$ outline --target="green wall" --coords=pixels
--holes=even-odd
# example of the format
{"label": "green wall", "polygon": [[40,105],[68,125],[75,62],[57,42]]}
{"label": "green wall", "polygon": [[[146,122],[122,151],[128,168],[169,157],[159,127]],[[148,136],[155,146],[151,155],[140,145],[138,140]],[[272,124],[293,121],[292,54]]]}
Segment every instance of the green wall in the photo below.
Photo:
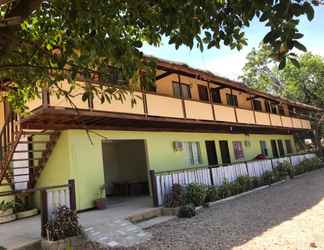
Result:
{"label": "green wall", "polygon": [[[293,135],[260,135],[201,133],[167,132],[150,132],[128,131],[90,131],[91,141],[85,130],[69,130],[63,132],[38,182],[38,186],[65,184],[69,178],[74,178],[76,182],[77,198],[77,203],[78,209],[84,209],[93,207],[93,202],[98,196],[99,189],[104,183],[104,176],[102,150],[102,140],[127,139],[141,139],[145,140],[147,146],[148,168],[158,171],[167,170],[172,170],[186,167],[185,152],[181,151],[175,152],[173,146],[173,141],[196,141],[200,142],[202,165],[207,165],[207,157],[204,140],[215,140],[218,158],[219,162],[221,158],[218,140],[228,140],[232,162],[234,162],[234,157],[232,141],[242,141],[246,161],[252,159],[261,152],[259,141],[264,140],[266,141],[269,153],[271,154],[270,139],[282,140],[291,139],[294,148]],[[246,147],[243,142],[247,140],[250,141],[250,146]]]}

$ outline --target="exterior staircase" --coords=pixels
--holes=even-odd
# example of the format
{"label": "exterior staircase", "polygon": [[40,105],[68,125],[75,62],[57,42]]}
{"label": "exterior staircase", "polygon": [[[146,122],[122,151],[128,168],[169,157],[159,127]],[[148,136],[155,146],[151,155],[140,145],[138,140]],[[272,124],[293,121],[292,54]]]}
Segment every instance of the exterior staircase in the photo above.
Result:
{"label": "exterior staircase", "polygon": [[0,185],[10,185],[13,190],[20,190],[29,189],[34,187],[54,148],[60,135],[60,131],[27,130],[22,128],[17,115],[11,112],[8,116],[1,130],[0,135],[1,158],[0,163]]}

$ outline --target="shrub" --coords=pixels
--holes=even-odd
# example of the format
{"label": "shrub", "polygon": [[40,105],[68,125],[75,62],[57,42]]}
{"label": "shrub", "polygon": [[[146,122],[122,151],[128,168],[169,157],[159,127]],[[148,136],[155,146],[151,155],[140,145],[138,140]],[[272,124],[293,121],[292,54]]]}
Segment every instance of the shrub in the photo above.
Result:
{"label": "shrub", "polygon": [[291,165],[287,165],[288,176],[291,178],[295,178],[294,177],[296,173],[296,171],[295,167],[294,167],[290,164]]}
{"label": "shrub", "polygon": [[14,201],[8,201],[2,200],[0,203],[0,210],[3,211],[10,210],[8,209],[14,208]]}
{"label": "shrub", "polygon": [[296,174],[301,174],[307,171],[311,171],[320,168],[321,161],[320,160],[318,157],[315,157],[311,159],[306,159],[299,163],[296,168]]}
{"label": "shrub", "polygon": [[171,192],[167,195],[166,199],[166,203],[165,206],[168,207],[177,207],[181,206],[185,204],[185,189],[179,184],[174,184],[172,187]]}
{"label": "shrub", "polygon": [[239,176],[236,180],[236,182],[240,184],[241,188],[241,190],[239,191],[244,192],[250,190],[252,187],[251,182],[251,178],[247,176]]}
{"label": "shrub", "polygon": [[195,216],[196,215],[196,211],[194,207],[195,206],[189,205],[183,205],[185,206],[181,206],[178,211],[177,216],[180,218],[190,218]]}
{"label": "shrub", "polygon": [[68,238],[71,237],[81,235],[81,226],[79,225],[78,218],[76,212],[65,206],[60,206],[55,210],[54,215],[54,220],[45,225],[45,228],[48,240],[55,241]]}
{"label": "shrub", "polygon": [[262,181],[263,184],[266,185],[270,185],[274,182],[273,173],[270,171],[265,171],[262,175],[261,177]]}
{"label": "shrub", "polygon": [[208,203],[206,202],[211,202],[219,200],[220,198],[218,189],[215,187],[210,187],[207,189],[207,193],[205,202]]}
{"label": "shrub", "polygon": [[218,188],[219,196],[222,199],[228,197],[232,195],[231,184],[226,180],[228,179],[224,179],[223,185],[222,185]]}
{"label": "shrub", "polygon": [[186,193],[186,202],[190,204],[191,203],[196,206],[200,206],[204,204],[206,199],[207,193],[207,189],[208,189],[206,185],[204,185],[192,183],[187,186]]}
{"label": "shrub", "polygon": [[253,189],[259,187],[260,183],[260,181],[258,177],[254,176],[249,178],[252,180],[250,180],[251,188]]}
{"label": "shrub", "polygon": [[285,161],[283,162],[278,164],[278,167],[277,165],[276,169],[278,172],[278,177],[281,179],[283,179],[287,177],[288,175],[288,170],[291,166],[292,167],[291,163],[287,161]]}

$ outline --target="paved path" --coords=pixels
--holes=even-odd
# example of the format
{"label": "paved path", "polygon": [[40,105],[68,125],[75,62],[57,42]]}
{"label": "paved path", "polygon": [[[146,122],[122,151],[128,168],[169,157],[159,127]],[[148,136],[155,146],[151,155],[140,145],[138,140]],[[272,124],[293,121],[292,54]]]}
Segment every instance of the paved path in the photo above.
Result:
{"label": "paved path", "polygon": [[198,216],[190,219],[176,219],[153,227],[148,231],[153,234],[153,239],[139,246],[140,249],[189,249],[254,250],[285,250],[296,249],[300,250],[317,249],[324,249],[324,169],[321,169],[282,184],[271,187],[210,208],[201,210]]}
{"label": "paved path", "polygon": [[[110,204],[106,210],[96,210],[85,212],[79,214],[80,222],[84,229],[90,240],[97,242],[104,246],[110,247],[123,246],[128,246],[140,243],[151,238],[151,234],[148,232],[144,232],[141,227],[135,225],[126,220],[127,216],[132,213],[145,210],[151,206],[151,200],[147,197],[142,197],[138,198],[130,198],[125,202],[118,202],[115,204]],[[5,224],[0,225],[0,245],[9,249],[13,249],[30,244],[40,240],[40,216],[36,216],[31,218],[20,220]]]}

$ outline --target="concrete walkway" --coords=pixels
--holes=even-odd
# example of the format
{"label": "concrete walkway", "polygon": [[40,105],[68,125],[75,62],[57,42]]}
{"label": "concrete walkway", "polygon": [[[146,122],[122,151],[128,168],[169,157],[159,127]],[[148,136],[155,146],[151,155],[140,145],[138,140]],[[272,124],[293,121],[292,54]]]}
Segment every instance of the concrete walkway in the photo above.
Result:
{"label": "concrete walkway", "polygon": [[[126,219],[128,215],[148,209],[152,207],[152,200],[148,197],[138,197],[136,198],[129,198],[126,200],[121,199],[117,200],[111,200],[113,204],[109,204],[107,209],[103,210],[95,210],[84,212],[79,214],[80,222],[83,227],[86,234],[90,240],[97,242],[104,246],[112,247],[119,246],[129,246],[141,243],[151,238],[151,234],[145,232],[138,226],[131,223]],[[31,244],[40,240],[40,216],[30,218],[21,220],[6,224],[0,225],[0,246],[5,247],[8,249],[14,249]]]}

